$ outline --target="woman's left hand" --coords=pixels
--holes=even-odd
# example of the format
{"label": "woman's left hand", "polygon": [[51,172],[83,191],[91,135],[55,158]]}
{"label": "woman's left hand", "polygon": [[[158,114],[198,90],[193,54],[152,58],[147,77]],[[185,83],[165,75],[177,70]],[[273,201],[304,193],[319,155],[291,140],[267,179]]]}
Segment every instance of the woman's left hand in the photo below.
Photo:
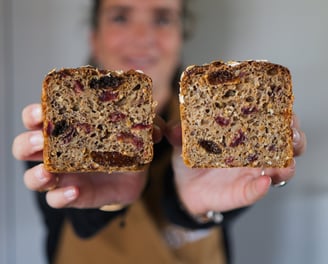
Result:
{"label": "woman's left hand", "polygon": [[[288,168],[264,169],[264,175],[261,168],[230,168],[192,169],[185,166],[181,156],[181,127],[177,126],[169,129],[167,137],[174,147],[173,158],[173,168],[175,176],[175,182],[179,198],[190,214],[199,215],[211,210],[223,212],[251,205],[259,200],[266,195],[271,185],[291,180],[295,173],[295,159]],[[306,150],[306,138],[304,133],[300,130],[299,123],[295,115],[292,126],[294,133],[293,139],[294,149],[294,156],[299,156]]]}

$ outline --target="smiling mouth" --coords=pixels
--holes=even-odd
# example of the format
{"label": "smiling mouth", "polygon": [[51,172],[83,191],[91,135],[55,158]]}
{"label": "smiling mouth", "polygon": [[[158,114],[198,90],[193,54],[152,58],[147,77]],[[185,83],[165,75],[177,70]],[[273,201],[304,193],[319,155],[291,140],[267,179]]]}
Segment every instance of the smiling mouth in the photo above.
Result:
{"label": "smiling mouth", "polygon": [[150,68],[153,67],[156,62],[156,59],[152,57],[136,57],[134,58],[130,57],[124,59],[125,64],[129,66],[131,68],[137,70],[145,70]]}

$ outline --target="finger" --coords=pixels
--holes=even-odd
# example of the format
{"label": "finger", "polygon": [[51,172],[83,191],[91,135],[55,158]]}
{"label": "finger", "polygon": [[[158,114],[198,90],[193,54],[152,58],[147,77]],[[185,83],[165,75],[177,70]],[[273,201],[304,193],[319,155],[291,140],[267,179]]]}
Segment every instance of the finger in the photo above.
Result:
{"label": "finger", "polygon": [[40,164],[26,171],[24,175],[24,182],[27,188],[34,191],[45,191],[53,188],[57,186],[58,184],[58,176],[50,173],[45,170],[43,164]]}
{"label": "finger", "polygon": [[26,128],[31,130],[40,129],[42,126],[42,114],[41,105],[39,104],[32,104],[25,107],[22,112],[22,119],[23,123]]}
{"label": "finger", "polygon": [[12,152],[14,157],[19,160],[28,160],[35,161],[42,160],[42,154],[44,139],[41,131],[33,131],[29,132],[25,132],[21,134],[15,138],[12,147]]}
{"label": "finger", "polygon": [[264,174],[272,178],[272,184],[274,185],[284,181],[286,181],[286,182],[291,180],[295,174],[296,170],[296,163],[295,159],[293,159],[290,165],[286,168],[269,168],[264,170]]}
{"label": "finger", "polygon": [[267,194],[270,188],[272,182],[270,177],[268,176],[263,176],[259,177],[255,177],[245,185],[243,201],[240,204],[245,203],[244,206],[248,206],[255,203]]}
{"label": "finger", "polygon": [[153,133],[153,140],[155,143],[159,143],[162,140],[164,132],[166,128],[166,124],[165,122],[160,116],[156,115],[154,120]]}
{"label": "finger", "polygon": [[177,147],[182,145],[182,134],[181,125],[179,122],[178,124],[168,125],[166,130],[165,133],[166,138],[167,138],[171,145],[175,146]]}
{"label": "finger", "polygon": [[304,132],[299,129],[295,127],[293,127],[293,140],[294,156],[298,156],[304,153],[306,149],[307,145],[307,141]]}
{"label": "finger", "polygon": [[54,208],[61,208],[68,207],[78,198],[79,194],[79,189],[75,186],[70,186],[62,188],[57,188],[51,191],[47,192],[46,196],[46,200],[49,206],[53,207]]}

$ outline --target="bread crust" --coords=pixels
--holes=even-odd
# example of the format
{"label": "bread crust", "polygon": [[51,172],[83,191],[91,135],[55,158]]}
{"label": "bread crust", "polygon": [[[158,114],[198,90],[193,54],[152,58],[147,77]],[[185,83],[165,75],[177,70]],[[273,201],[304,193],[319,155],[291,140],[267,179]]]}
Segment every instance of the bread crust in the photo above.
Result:
{"label": "bread crust", "polygon": [[41,99],[42,105],[44,145],[43,157],[46,170],[56,173],[79,172],[102,172],[125,171],[136,171],[141,170],[153,160],[153,146],[152,135],[155,104],[152,97],[152,79],[141,72],[132,70],[126,72],[118,71],[101,70],[90,66],[85,66],[77,68],[64,68],[58,71],[54,70],[48,73],[43,82]]}
{"label": "bread crust", "polygon": [[186,165],[193,168],[208,168],[215,167],[219,168],[240,167],[286,167],[292,162],[293,156],[292,131],[291,126],[293,101],[292,82],[290,72],[286,67],[266,61],[232,61],[228,62],[218,61],[199,66],[190,66],[181,74],[180,87],[180,110],[182,126],[182,156]]}

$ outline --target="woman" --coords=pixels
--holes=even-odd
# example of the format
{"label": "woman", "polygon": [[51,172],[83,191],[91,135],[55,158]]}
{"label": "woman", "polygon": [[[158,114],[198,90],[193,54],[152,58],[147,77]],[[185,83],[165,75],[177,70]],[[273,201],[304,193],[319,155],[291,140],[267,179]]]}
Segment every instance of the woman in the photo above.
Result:
{"label": "woman", "polygon": [[[24,176],[26,186],[32,190],[49,190],[44,194],[40,194],[39,199],[49,230],[51,260],[60,263],[104,263],[108,262],[119,263],[226,263],[228,258],[226,252],[224,235],[228,223],[240,210],[235,210],[253,204],[265,195],[272,184],[290,180],[295,172],[295,163],[284,169],[266,170],[264,176],[260,169],[237,168],[233,169],[189,169],[182,163],[180,129],[178,123],[176,75],[180,65],[180,55],[186,23],[186,0],[103,0],[93,2],[93,25],[91,37],[92,58],[99,67],[111,69],[140,69],[152,77],[154,85],[154,98],[158,103],[157,114],[165,119],[166,123],[158,119],[154,128],[156,135],[165,134],[165,138],[155,145],[155,159],[147,171],[132,173],[98,173],[55,175],[45,171],[42,164],[33,167],[27,170]],[[40,129],[42,125],[40,104],[26,106],[23,112],[23,123],[30,130],[17,136],[13,144],[13,153],[16,159],[42,161],[43,138]],[[295,156],[302,154],[306,146],[306,139],[295,118],[293,123]],[[105,207],[107,212],[97,209]]]}

